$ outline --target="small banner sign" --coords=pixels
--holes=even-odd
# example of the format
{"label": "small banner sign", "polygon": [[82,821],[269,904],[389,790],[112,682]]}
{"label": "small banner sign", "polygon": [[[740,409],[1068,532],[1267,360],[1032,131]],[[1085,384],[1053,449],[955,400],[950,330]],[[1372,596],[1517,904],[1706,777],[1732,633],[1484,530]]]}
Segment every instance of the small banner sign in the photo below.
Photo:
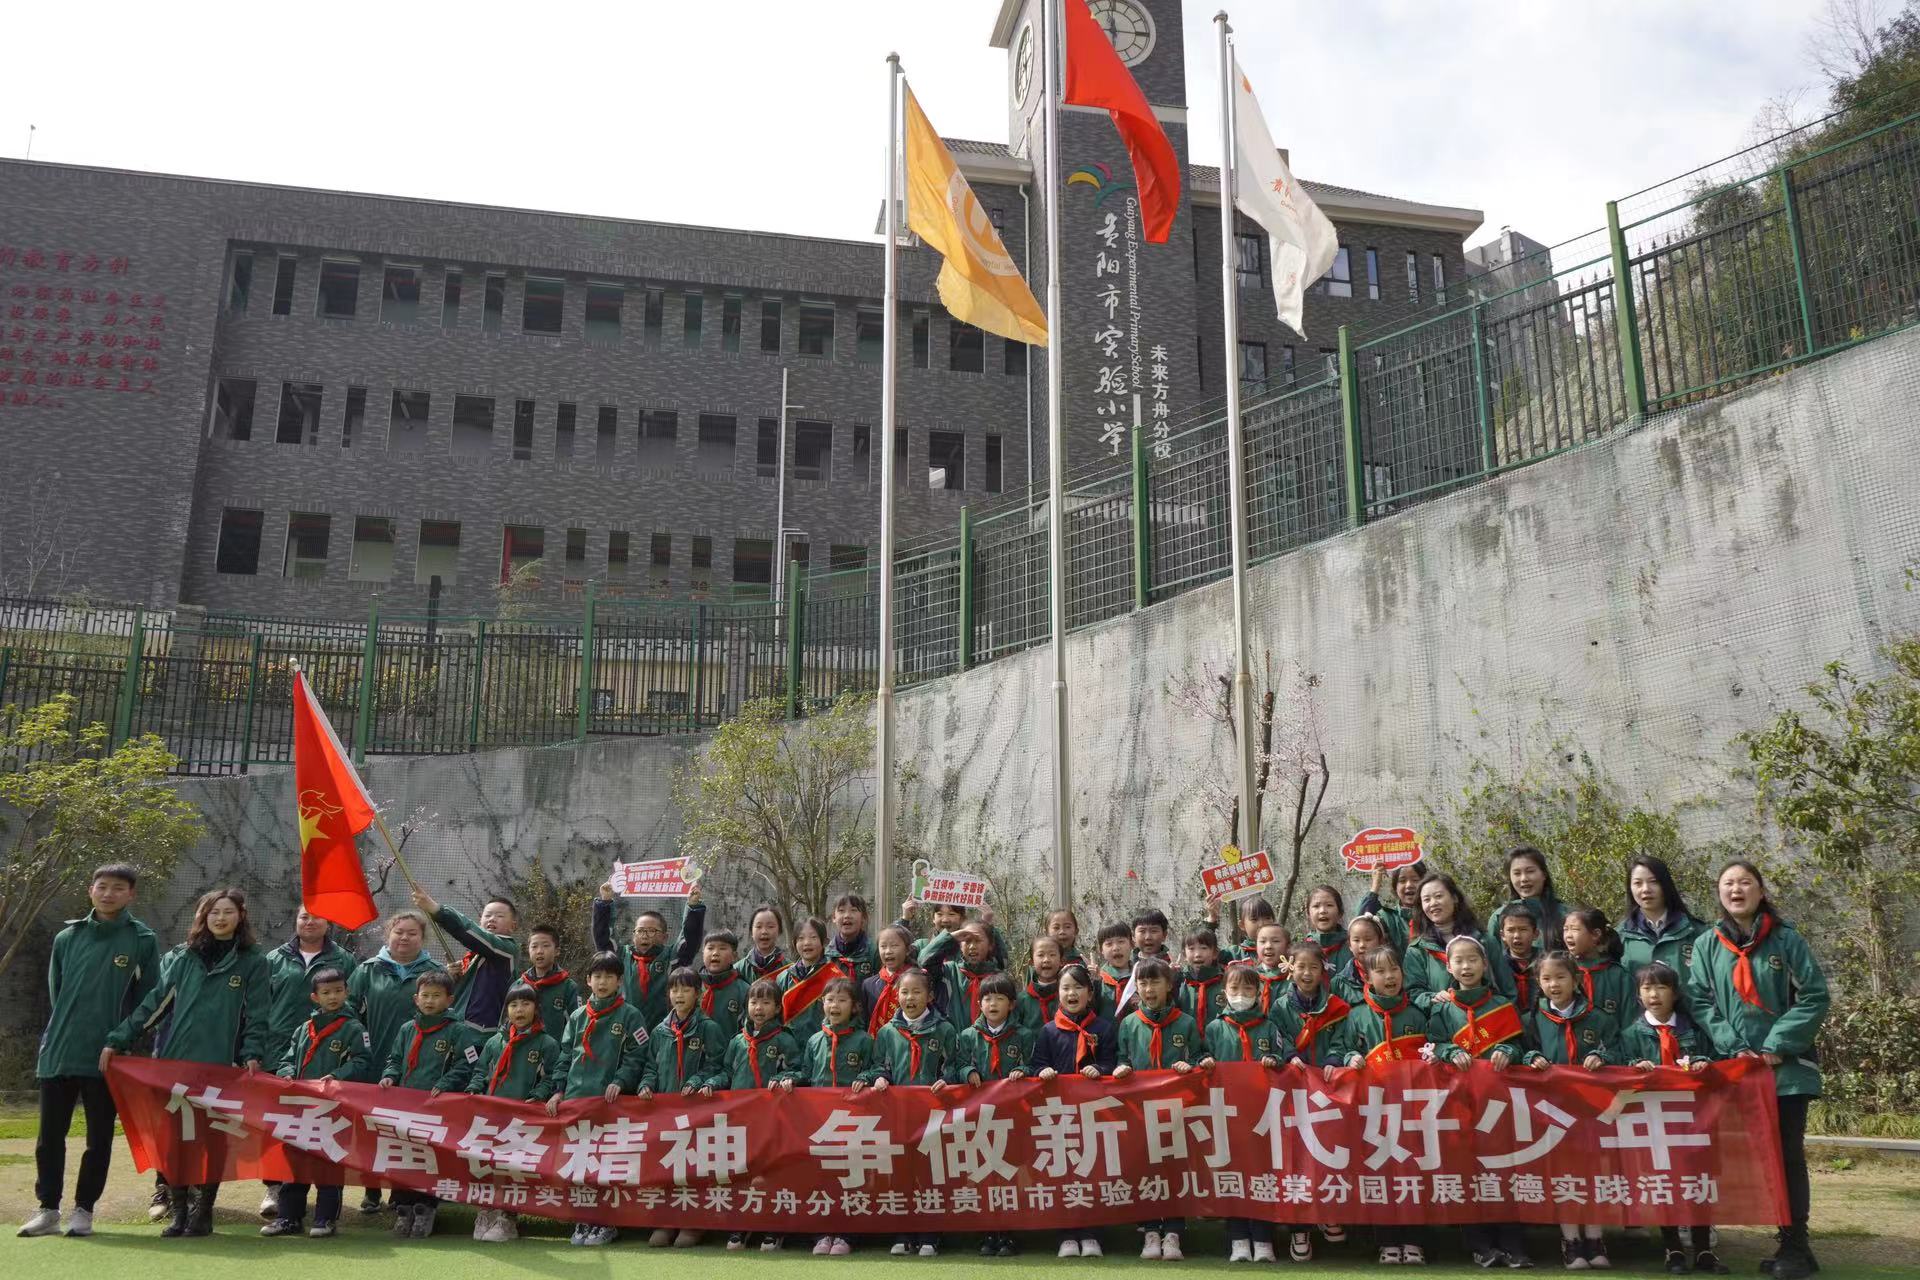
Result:
{"label": "small banner sign", "polygon": [[1203,892],[1207,897],[1221,901],[1229,901],[1261,892],[1276,882],[1268,851],[1262,850],[1247,855],[1234,845],[1230,844],[1222,847],[1220,863],[1201,869]]}
{"label": "small banner sign", "polygon": [[627,863],[615,862],[610,880],[614,891],[618,896],[640,898],[687,898],[702,874],[700,868],[685,856],[641,862]]}
{"label": "small banner sign", "polygon": [[1343,846],[1341,851],[1347,867],[1353,871],[1366,872],[1391,870],[1423,861],[1424,853],[1417,834],[1409,827],[1377,828],[1370,827],[1360,832]]}
{"label": "small banner sign", "polygon": [[949,905],[975,909],[986,907],[990,884],[986,878],[959,871],[939,869],[922,860],[914,862],[911,897],[929,905]]}

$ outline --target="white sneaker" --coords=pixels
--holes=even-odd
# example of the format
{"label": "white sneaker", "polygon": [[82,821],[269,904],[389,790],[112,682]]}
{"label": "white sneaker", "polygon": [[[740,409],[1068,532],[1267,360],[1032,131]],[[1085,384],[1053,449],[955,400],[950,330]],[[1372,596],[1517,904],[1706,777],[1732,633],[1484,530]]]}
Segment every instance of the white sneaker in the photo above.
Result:
{"label": "white sneaker", "polygon": [[1343,1225],[1337,1224],[1327,1224],[1321,1226],[1321,1231],[1325,1240],[1329,1243],[1343,1243],[1347,1238],[1347,1233]]}
{"label": "white sneaker", "polygon": [[485,1239],[487,1243],[505,1243],[515,1238],[517,1233],[509,1215],[503,1211],[495,1211],[491,1228]]}
{"label": "white sneaker", "polygon": [[918,1256],[922,1258],[932,1258],[938,1256],[938,1250],[936,1246],[930,1243],[924,1243],[919,1246],[918,1252]]}
{"label": "white sneaker", "polygon": [[647,1242],[648,1247],[653,1248],[669,1247],[673,1242],[676,1234],[675,1228],[658,1228],[651,1233]]}
{"label": "white sneaker", "polygon": [[1231,1242],[1229,1259],[1230,1263],[1245,1263],[1253,1261],[1250,1243],[1247,1239],[1236,1239]]}
{"label": "white sneaker", "polygon": [[1304,1231],[1294,1231],[1290,1237],[1290,1257],[1294,1263],[1303,1263],[1313,1260],[1313,1249],[1311,1233]]}
{"label": "white sneaker", "polygon": [[59,1230],[59,1215],[57,1210],[43,1209],[39,1210],[20,1227],[16,1234],[21,1237],[36,1237],[54,1235]]}
{"label": "white sneaker", "polygon": [[489,1239],[492,1226],[493,1211],[482,1209],[476,1211],[472,1234],[473,1240],[483,1242]]}
{"label": "white sneaker", "polygon": [[1399,1246],[1389,1245],[1380,1246],[1378,1257],[1378,1265],[1402,1265],[1402,1251]]}
{"label": "white sneaker", "polygon": [[1140,1257],[1144,1260],[1159,1260],[1163,1257],[1161,1233],[1155,1231],[1147,1231],[1145,1235]]}
{"label": "white sneaker", "polygon": [[65,1236],[79,1238],[89,1237],[93,1232],[93,1211],[76,1208],[70,1216]]}
{"label": "white sneaker", "polygon": [[259,1207],[259,1214],[262,1218],[270,1220],[280,1218],[278,1196],[270,1190],[263,1198]]}
{"label": "white sneaker", "polygon": [[1081,1247],[1078,1241],[1071,1239],[1064,1239],[1059,1243],[1057,1256],[1061,1258],[1071,1258],[1081,1256]]}
{"label": "white sneaker", "polygon": [[1272,1263],[1276,1261],[1276,1257],[1273,1245],[1269,1242],[1262,1241],[1252,1243],[1252,1260],[1256,1263]]}
{"label": "white sneaker", "polygon": [[1081,1257],[1103,1257],[1103,1248],[1098,1238],[1082,1238],[1079,1242],[1079,1251]]}
{"label": "white sneaker", "polygon": [[1185,1259],[1180,1246],[1180,1240],[1178,1232],[1168,1232],[1163,1235],[1160,1255],[1163,1260],[1172,1261],[1179,1261]]}
{"label": "white sneaker", "polygon": [[912,1252],[912,1247],[906,1240],[898,1240],[890,1248],[890,1256],[902,1257],[907,1256]]}

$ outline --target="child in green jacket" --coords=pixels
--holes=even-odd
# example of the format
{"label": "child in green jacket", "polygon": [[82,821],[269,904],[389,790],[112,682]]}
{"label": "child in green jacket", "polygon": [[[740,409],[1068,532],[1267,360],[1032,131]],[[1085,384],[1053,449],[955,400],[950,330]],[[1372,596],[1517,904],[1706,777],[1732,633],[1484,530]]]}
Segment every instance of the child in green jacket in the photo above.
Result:
{"label": "child in green jacket", "polygon": [[[370,1067],[371,1047],[366,1031],[346,1008],[348,994],[347,975],[342,969],[330,965],[312,969],[307,980],[311,1014],[291,1033],[276,1074],[286,1079],[355,1081],[364,1079]],[[299,1234],[305,1222],[309,1184],[282,1182],[277,1185],[276,1217],[261,1228],[261,1235],[272,1237]],[[323,1238],[335,1235],[342,1202],[343,1184],[318,1185],[311,1237]]]}
{"label": "child in green jacket", "polygon": [[614,892],[610,882],[601,885],[592,907],[592,936],[597,952],[613,952],[622,965],[622,996],[643,1027],[654,1025],[664,1016],[667,1009],[666,980],[673,969],[691,965],[704,937],[706,911],[697,885],[690,891],[678,945],[671,950],[664,945],[666,930],[665,918],[658,910],[646,909],[635,915],[630,943],[616,945],[613,940]]}
{"label": "child in green jacket", "polygon": [[1132,941],[1132,925],[1115,921],[1102,927],[1097,934],[1097,945],[1101,963],[1093,975],[1101,982],[1096,1007],[1098,1014],[1117,1023],[1124,1014],[1131,1011],[1131,1003],[1123,1009],[1121,999],[1133,978]]}
{"label": "child in green jacket", "polygon": [[[894,1019],[881,1030],[876,1043],[881,1066],[873,1087],[882,1091],[894,1085],[927,1085],[936,1096],[952,1085],[978,1078],[958,1051],[956,1033],[951,1023],[932,1008],[932,981],[923,969],[911,968],[902,973],[894,985],[898,1006]],[[895,1256],[936,1257],[941,1241],[937,1234],[911,1233],[898,1236],[890,1251]]]}
{"label": "child in green jacket", "polygon": [[[1277,1069],[1295,1056],[1285,1038],[1260,1010],[1261,983],[1250,965],[1238,962],[1225,969],[1222,1012],[1203,1031],[1200,1067],[1207,1070],[1217,1062],[1256,1062],[1265,1067]],[[1226,1222],[1230,1262],[1275,1262],[1272,1224],[1258,1219],[1228,1218]]]}
{"label": "child in green jacket", "polygon": [[701,998],[708,988],[704,975],[689,968],[674,969],[668,980],[669,1014],[648,1034],[637,1096],[644,1100],[658,1094],[686,1094],[707,1097],[724,1084],[721,1061],[730,1033],[701,1011]]}
{"label": "child in green jacket", "polygon": [[[647,1033],[640,1011],[630,1004],[622,990],[628,966],[620,954],[604,950],[593,957],[587,968],[588,999],[570,1015],[560,1046],[560,1088],[546,1100],[548,1115],[557,1114],[561,1102],[598,1096],[610,1102],[636,1089],[642,1074]],[[589,1247],[602,1247],[618,1240],[618,1227],[581,1221],[574,1226],[569,1243]]]}
{"label": "child in green jacket", "polygon": [[869,932],[869,912],[867,903],[861,895],[849,892],[841,894],[833,904],[832,915],[835,933],[827,947],[827,958],[841,962],[846,974],[860,984],[879,971],[880,963],[876,945]]}
{"label": "child in green jacket", "polygon": [[1182,941],[1183,964],[1175,1003],[1195,1020],[1197,1032],[1203,1036],[1208,1026],[1219,1017],[1224,1006],[1224,975],[1221,967],[1217,937],[1211,930],[1199,929],[1185,935]]}
{"label": "child in green jacket", "polygon": [[1308,930],[1303,936],[1321,947],[1330,974],[1346,966],[1349,960],[1344,901],[1338,889],[1330,884],[1321,884],[1309,889],[1306,906]]}
{"label": "child in green jacket", "polygon": [[701,1014],[713,1022],[728,1038],[737,1033],[745,1015],[746,996],[752,980],[742,977],[738,971],[738,937],[732,930],[723,928],[709,932],[701,943],[702,961],[699,1007]]}
{"label": "child in green jacket", "polygon": [[973,1025],[980,1015],[980,993],[985,982],[1003,970],[994,957],[991,938],[986,929],[977,923],[969,923],[951,935],[959,946],[960,958],[944,961],[940,970],[945,999],[945,1012],[957,1033]]}
{"label": "child in green jacket", "polygon": [[[1457,882],[1450,875],[1430,874],[1419,885],[1421,917],[1410,926],[1413,930],[1404,958],[1404,972],[1416,1000],[1428,1000],[1453,985],[1447,960],[1449,944],[1453,938],[1463,936],[1472,939],[1490,960],[1495,949],[1481,929],[1478,918]],[[1486,978],[1493,989],[1510,1000],[1514,995],[1511,974],[1504,965],[1492,967]]]}
{"label": "child in green jacket", "polygon": [[[957,1058],[971,1066],[973,1076],[982,1082],[1004,1079],[1024,1079],[1035,1070],[1033,1056],[1039,1026],[1022,1026],[1016,1015],[1016,984],[1011,976],[1002,972],[987,979],[980,987],[980,1015],[973,1024],[958,1034]],[[982,1257],[1015,1257],[1019,1248],[1010,1232],[990,1232],[983,1236],[979,1252]],[[1043,934],[1034,939],[1034,950],[1044,947],[1051,957],[1057,955],[1057,943]]]}
{"label": "child in green jacket", "polygon": [[[463,1091],[479,1058],[477,1031],[451,1014],[455,982],[445,970],[434,970],[419,977],[413,990],[417,1015],[396,1032],[379,1079],[380,1088],[404,1087],[426,1091],[431,1098],[448,1091]],[[439,1201],[434,1195],[396,1187],[391,1194],[396,1216],[393,1231],[395,1238],[427,1238],[433,1233]]]}
{"label": "child in green jacket", "polygon": [[1291,986],[1291,974],[1288,956],[1292,943],[1290,931],[1277,921],[1268,921],[1260,926],[1255,938],[1255,956],[1254,971],[1261,984],[1261,1010],[1271,1015],[1276,1002],[1286,999]]}
{"label": "child in green jacket", "polygon": [[[1524,1064],[1539,1071],[1558,1066],[1595,1070],[1616,1060],[1617,1025],[1611,1013],[1594,1007],[1584,991],[1581,967],[1572,954],[1562,950],[1550,950],[1535,963],[1534,975],[1539,994],[1534,1009],[1527,1014],[1532,1041],[1523,1056]],[[1611,1266],[1600,1225],[1560,1223],[1563,1264],[1570,1269],[1605,1269]],[[1568,932],[1573,932],[1575,915],[1567,917]]]}
{"label": "child in green jacket", "polygon": [[[858,1095],[874,1083],[881,1071],[876,1044],[859,1017],[859,989],[851,977],[830,980],[820,1002],[824,1012],[822,1025],[805,1046],[804,1082],[814,1087],[844,1089]],[[813,1249],[815,1256],[845,1256],[852,1251],[847,1237],[830,1233],[817,1236]]]}
{"label": "child in green jacket", "polygon": [[[1173,970],[1164,960],[1148,957],[1135,964],[1137,1007],[1120,1022],[1117,1034],[1118,1062],[1112,1075],[1117,1081],[1137,1070],[1171,1069],[1177,1074],[1188,1074],[1203,1055],[1195,1020],[1174,1003]],[[1141,1224],[1145,1235],[1141,1257],[1150,1260],[1179,1260],[1184,1257],[1179,1244],[1185,1221],[1175,1218],[1149,1218]]]}
{"label": "child in green jacket", "polygon": [[1632,977],[1620,962],[1622,944],[1611,928],[1604,914],[1593,908],[1580,908],[1565,913],[1561,927],[1567,948],[1579,966],[1583,991],[1596,1010],[1618,1021],[1629,1016],[1636,1006]]}
{"label": "child in green jacket", "polygon": [[787,1028],[796,1046],[804,1045],[820,1027],[824,1012],[821,1003],[826,987],[837,978],[853,976],[847,963],[831,956],[828,951],[830,928],[822,918],[811,917],[796,923],[792,935],[794,959],[773,982],[781,998],[775,1019]]}
{"label": "child in green jacket", "polygon": [[791,961],[782,945],[786,932],[785,917],[779,908],[770,903],[763,902],[754,908],[750,916],[747,951],[736,960],[734,969],[747,984],[760,979],[775,980]]}
{"label": "child in green jacket", "polygon": [[1416,863],[1395,868],[1390,873],[1377,868],[1372,873],[1370,888],[1358,904],[1358,913],[1376,915],[1387,932],[1389,945],[1403,953],[1422,918],[1419,903],[1419,887],[1426,874],[1425,864]]}
{"label": "child in green jacket", "polygon": [[1344,1068],[1351,1047],[1347,1021],[1351,1008],[1343,998],[1328,989],[1324,955],[1317,943],[1305,938],[1294,943],[1289,954],[1291,987],[1284,996],[1276,995],[1267,1013],[1270,1020],[1291,1042],[1303,1063],[1324,1068]]}
{"label": "child in green jacket", "polygon": [[518,970],[519,953],[515,937],[518,927],[517,907],[503,896],[486,899],[477,922],[451,907],[441,905],[417,883],[411,888],[414,907],[424,912],[467,950],[448,967],[456,982],[453,1015],[479,1029],[492,1029],[501,1025],[505,990],[511,985]]}
{"label": "child in green jacket", "polygon": [[[1643,1070],[1663,1068],[1703,1072],[1718,1056],[1706,1031],[1690,1019],[1681,1003],[1682,978],[1672,966],[1653,960],[1636,971],[1637,991],[1641,1012],[1621,1029],[1620,1052],[1627,1065]],[[1711,1248],[1712,1232],[1709,1226],[1693,1226],[1686,1237],[1678,1226],[1661,1227],[1667,1272],[1674,1274],[1689,1273],[1724,1275],[1730,1271]],[[1689,1243],[1701,1245],[1690,1260],[1684,1248]]]}
{"label": "child in green jacket", "polygon": [[[469,1094],[545,1103],[559,1087],[560,1052],[556,1041],[541,1028],[541,994],[529,984],[517,983],[506,991],[503,1003],[504,1028],[487,1039],[466,1087]],[[478,1209],[472,1238],[486,1243],[502,1243],[518,1237],[518,1216],[507,1210]]]}
{"label": "child in green jacket", "polygon": [[578,985],[566,969],[559,967],[559,933],[557,927],[543,923],[534,925],[528,932],[527,953],[530,964],[519,976],[518,982],[532,988],[538,999],[538,1020],[541,1030],[557,1041],[564,1033],[568,1020],[580,1001]]}
{"label": "child in green jacket", "polygon": [[[776,983],[762,979],[754,981],[747,994],[747,1021],[725,1050],[724,1068],[727,1088],[734,1090],[763,1089],[789,1094],[803,1080],[804,1064],[799,1043],[780,1021],[781,993]],[[784,1235],[769,1232],[760,1238],[761,1252],[775,1252],[784,1246]],[[748,1246],[748,1234],[735,1231],[728,1236],[727,1249],[735,1252]],[[683,1247],[700,1239],[698,1232],[690,1242],[684,1230],[674,1242]]]}
{"label": "child in green jacket", "polygon": [[1367,984],[1367,959],[1374,950],[1387,945],[1387,935],[1384,925],[1374,916],[1359,913],[1347,922],[1347,944],[1344,963],[1331,966],[1330,988],[1352,1007],[1359,1007]]}
{"label": "child in green jacket", "polygon": [[1040,1028],[1051,1021],[1058,1006],[1058,982],[1063,963],[1063,953],[1057,939],[1047,934],[1035,935],[1030,944],[1028,977],[1018,988],[1012,1018],[1015,1023],[1037,1034]]}

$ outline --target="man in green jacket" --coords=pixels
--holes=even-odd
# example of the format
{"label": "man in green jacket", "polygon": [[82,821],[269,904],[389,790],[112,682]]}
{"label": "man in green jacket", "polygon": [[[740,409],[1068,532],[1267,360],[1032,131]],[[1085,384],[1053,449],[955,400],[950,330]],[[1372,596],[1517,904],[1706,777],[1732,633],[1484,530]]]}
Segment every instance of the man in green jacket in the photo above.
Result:
{"label": "man in green jacket", "polygon": [[67,1235],[90,1236],[95,1203],[107,1181],[117,1111],[98,1064],[107,1034],[155,988],[161,955],[155,932],[130,914],[139,873],[127,864],[111,864],[95,869],[89,884],[90,913],[67,924],[53,941],[48,977],[52,1013],[40,1043],[36,1065],[41,1115],[35,1151],[38,1210],[18,1232],[23,1236],[49,1235],[58,1229],[67,1140],[76,1101],[84,1108],[87,1144],[80,1163]]}
{"label": "man in green jacket", "polygon": [[[314,1008],[309,991],[311,974],[322,968],[334,968],[351,976],[358,962],[353,955],[332,940],[330,922],[302,908],[296,915],[293,935],[286,943],[266,954],[269,966],[269,1044],[277,1059]],[[278,1059],[268,1064],[277,1070],[281,1063]]]}

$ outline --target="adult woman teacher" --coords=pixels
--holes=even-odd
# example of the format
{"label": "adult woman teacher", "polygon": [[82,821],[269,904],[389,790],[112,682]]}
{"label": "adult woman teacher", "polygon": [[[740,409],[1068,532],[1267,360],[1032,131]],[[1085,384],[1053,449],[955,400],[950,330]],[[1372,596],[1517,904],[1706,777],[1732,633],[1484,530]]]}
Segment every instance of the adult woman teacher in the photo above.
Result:
{"label": "adult woman teacher", "polygon": [[[387,921],[386,940],[379,952],[353,969],[349,979],[349,1009],[366,1030],[375,1054],[384,1054],[400,1027],[414,1017],[414,989],[419,976],[442,966],[423,949],[429,919],[419,910],[407,909],[396,913]],[[367,1187],[359,1211],[365,1215],[377,1214],[381,1208],[381,1191],[376,1187]]]}
{"label": "adult woman teacher", "polygon": [[1723,918],[1696,942],[1688,976],[1692,1017],[1705,1028],[1722,1055],[1762,1059],[1773,1069],[1790,1221],[1780,1228],[1778,1253],[1762,1267],[1778,1280],[1804,1280],[1817,1270],[1808,1235],[1810,1187],[1803,1146],[1809,1102],[1821,1094],[1821,1073],[1811,1051],[1830,1002],[1826,979],[1803,936],[1781,919],[1768,897],[1764,878],[1752,863],[1738,859],[1724,865],[1716,881]]}
{"label": "adult woman teacher", "polygon": [[1659,857],[1641,854],[1629,863],[1627,881],[1628,908],[1617,927],[1624,949],[1620,964],[1631,978],[1641,967],[1656,961],[1665,963],[1684,977],[1688,972],[1695,947],[1711,925],[1692,915],[1675,883],[1670,867]]}

